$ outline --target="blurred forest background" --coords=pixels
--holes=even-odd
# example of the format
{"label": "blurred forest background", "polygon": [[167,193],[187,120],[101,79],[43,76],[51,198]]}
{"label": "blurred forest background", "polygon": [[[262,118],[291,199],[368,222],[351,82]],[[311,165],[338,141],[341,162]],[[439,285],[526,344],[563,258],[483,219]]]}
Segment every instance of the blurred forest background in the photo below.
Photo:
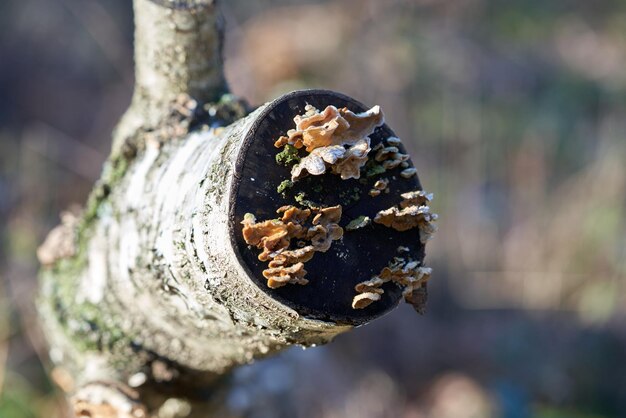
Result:
{"label": "blurred forest background", "polygon": [[[233,91],[257,104],[296,88],[317,87],[339,90],[370,105],[381,104],[389,123],[408,146],[425,188],[435,193],[434,210],[440,214],[440,231],[428,247],[427,263],[434,268],[428,314],[419,318],[407,305],[325,347],[306,350],[296,348],[270,360],[237,370],[238,387],[228,399],[232,407],[243,411],[253,405],[255,417],[278,417],[287,404],[299,412],[291,417],[522,418],[626,418],[626,2],[615,0],[346,0],[324,1],[278,0],[222,1],[227,24],[226,51],[227,75]],[[64,404],[43,371],[44,346],[36,331],[34,309],[37,268],[35,250],[64,208],[84,202],[109,150],[111,130],[129,102],[133,83],[131,2],[127,0],[20,0],[0,3],[0,418],[61,417]],[[259,381],[274,394],[261,399],[254,393]]]}

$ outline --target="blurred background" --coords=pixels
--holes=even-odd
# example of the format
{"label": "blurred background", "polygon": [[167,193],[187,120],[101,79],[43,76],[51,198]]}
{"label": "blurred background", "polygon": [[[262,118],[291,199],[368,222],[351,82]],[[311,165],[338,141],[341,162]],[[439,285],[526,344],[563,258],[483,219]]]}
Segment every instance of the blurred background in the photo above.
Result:
{"label": "blurred background", "polygon": [[[425,189],[435,193],[434,209],[440,214],[440,230],[428,247],[427,264],[434,268],[427,316],[419,317],[407,305],[327,346],[304,351],[298,348],[237,372],[238,386],[229,397],[229,406],[256,417],[565,418],[626,417],[626,2],[615,0],[346,0],[324,1],[280,0],[222,1],[227,24],[226,71],[233,91],[257,104],[296,88],[317,87],[339,90],[370,105],[381,104],[390,125],[408,146]],[[62,417],[63,402],[47,378],[40,360],[46,349],[36,332],[33,305],[38,267],[34,252],[65,207],[85,201],[110,147],[110,131],[129,103],[133,83],[131,2],[127,0],[26,0],[0,2],[0,418]]]}

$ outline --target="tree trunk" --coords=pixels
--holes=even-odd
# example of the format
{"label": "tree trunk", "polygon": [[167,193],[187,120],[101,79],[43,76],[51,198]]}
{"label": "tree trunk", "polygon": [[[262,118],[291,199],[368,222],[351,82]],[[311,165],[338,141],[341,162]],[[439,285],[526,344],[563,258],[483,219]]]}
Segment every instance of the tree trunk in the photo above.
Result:
{"label": "tree trunk", "polygon": [[[423,227],[402,232],[378,224],[332,243],[333,251],[320,251],[306,264],[310,281],[307,285],[290,284],[276,289],[266,286],[264,267],[243,233],[250,212],[260,219],[273,219],[280,205],[342,206],[342,228],[365,214],[371,216],[398,203],[398,194],[422,189],[416,176],[391,181],[388,192],[375,199],[350,199],[368,195],[378,177],[346,181],[329,173],[317,183],[302,180],[294,190],[281,194],[275,191],[289,176],[289,169],[276,164],[275,140],[293,127],[293,117],[306,112],[308,103],[321,110],[330,104],[362,113],[364,105],[337,93],[322,91],[297,92],[263,105],[247,116],[244,104],[227,94],[221,59],[221,21],[212,1],[134,0],[136,28],[136,87],[132,104],[115,132],[112,153],[85,209],[79,214],[64,214],[62,225],[53,230],[38,254],[43,265],[39,303],[42,325],[50,345],[54,379],[70,395],[75,415],[108,417],[177,416],[209,416],[219,403],[229,370],[294,345],[312,346],[329,342],[335,336],[392,310],[402,296],[402,288],[390,281],[378,290],[380,300],[363,310],[351,307],[355,285],[378,274],[402,248],[421,264],[424,256]],[[425,295],[425,280],[403,295],[421,310]],[[373,145],[395,136],[385,124],[370,135]],[[320,204],[314,205],[295,198],[313,195]],[[403,146],[396,144],[398,156]]]}

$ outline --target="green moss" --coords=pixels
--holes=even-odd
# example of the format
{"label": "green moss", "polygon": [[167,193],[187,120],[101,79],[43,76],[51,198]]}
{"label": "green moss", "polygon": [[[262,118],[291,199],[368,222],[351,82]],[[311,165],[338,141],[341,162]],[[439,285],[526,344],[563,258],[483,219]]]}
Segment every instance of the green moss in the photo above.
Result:
{"label": "green moss", "polygon": [[90,350],[99,351],[112,349],[117,345],[130,345],[131,339],[123,330],[116,325],[116,321],[111,319],[109,315],[98,306],[91,303],[82,303],[71,309],[75,312],[72,316],[73,325],[65,327],[69,334],[84,351]]}
{"label": "green moss", "polygon": [[44,270],[41,275],[41,279],[44,284],[43,288],[49,289],[39,303],[47,303],[67,337],[73,341],[76,348],[82,351],[96,351],[111,350],[113,346],[130,344],[130,338],[116,325],[122,321],[114,320],[105,305],[98,305],[88,302],[77,303],[76,296],[77,289],[80,285],[80,281],[86,265],[86,249],[82,247],[74,257],[60,260],[51,270]]}
{"label": "green moss", "polygon": [[371,224],[371,219],[367,216],[361,215],[353,220],[346,226],[346,230],[351,231],[361,228],[362,228],[370,224]]}
{"label": "green moss", "polygon": [[321,207],[321,205],[308,199],[307,200],[306,193],[304,192],[298,192],[295,197],[295,201],[301,205],[304,206],[311,208],[316,208]]}
{"label": "green moss", "polygon": [[364,167],[365,171],[366,177],[372,177],[385,173],[385,168],[374,160],[372,159],[368,159],[368,160]]}
{"label": "green moss", "polygon": [[294,184],[293,183],[291,180],[283,180],[285,181],[281,182],[277,188],[277,192],[283,195],[283,197],[286,197],[286,190],[292,188]]}
{"label": "green moss", "polygon": [[134,156],[127,156],[120,154],[106,162],[103,171],[101,178],[96,184],[87,201],[85,209],[80,223],[78,229],[78,240],[83,241],[82,233],[87,230],[98,216],[98,212],[103,202],[107,200],[112,189],[123,178],[127,171]]}
{"label": "green moss", "polygon": [[93,233],[93,227],[103,210],[107,209],[110,191],[122,180],[128,169],[132,158],[124,155],[119,155],[107,161],[100,179],[89,197],[81,219],[77,226],[75,242],[77,246],[75,253],[72,257],[60,259],[48,269],[41,270],[41,280],[48,292],[40,302],[49,304],[59,324],[69,339],[73,340],[76,347],[81,351],[110,349],[114,345],[128,342],[122,331],[113,325],[115,323],[104,307],[85,302],[77,304],[76,293],[88,262],[87,255],[88,250],[87,246]]}
{"label": "green moss", "polygon": [[277,164],[286,166],[290,166],[299,163],[301,158],[300,157],[297,150],[294,146],[287,144],[281,152],[276,155],[276,160]]}
{"label": "green moss", "polygon": [[358,187],[354,187],[354,188],[342,191],[339,195],[340,200],[341,198],[341,203],[346,206],[356,202],[360,200],[362,191]]}

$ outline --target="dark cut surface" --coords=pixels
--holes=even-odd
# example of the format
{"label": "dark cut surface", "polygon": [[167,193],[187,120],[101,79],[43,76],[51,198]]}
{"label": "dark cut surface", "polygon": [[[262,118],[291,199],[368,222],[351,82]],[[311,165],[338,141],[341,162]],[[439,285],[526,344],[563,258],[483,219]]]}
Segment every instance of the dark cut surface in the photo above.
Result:
{"label": "dark cut surface", "polygon": [[[279,184],[290,177],[290,168],[276,164],[275,156],[283,149],[274,148],[273,142],[295,126],[294,116],[305,113],[304,107],[309,103],[322,111],[329,104],[339,108],[346,107],[356,113],[369,109],[358,101],[336,92],[320,90],[304,90],[290,93],[274,101],[264,110],[246,136],[235,167],[235,178],[231,194],[230,231],[235,251],[254,282],[269,295],[306,317],[358,325],[380,316],[394,308],[401,298],[401,289],[393,283],[385,283],[382,298],[363,309],[352,309],[351,302],[356,293],[355,285],[376,275],[396,256],[409,256],[413,259],[422,261],[424,257],[424,245],[420,242],[418,228],[402,232],[374,223],[356,231],[345,231],[346,224],[364,214],[373,219],[378,211],[397,205],[401,200],[400,193],[421,189],[418,177],[405,179],[399,176],[399,168],[367,178],[362,170],[361,178],[368,180],[365,184],[357,179],[341,180],[340,176],[330,173],[319,176],[309,176],[296,182],[285,197],[277,192]],[[308,285],[289,284],[277,289],[268,288],[262,273],[268,264],[257,259],[260,250],[244,243],[241,223],[246,213],[253,213],[258,222],[278,218],[276,210],[285,204],[301,207],[293,197],[301,191],[306,193],[306,198],[325,207],[342,204],[343,212],[340,224],[345,230],[342,240],[335,241],[326,253],[317,252],[306,265]],[[372,148],[385,139],[396,134],[385,124],[370,135]],[[377,197],[369,197],[368,192],[379,178],[389,178],[389,193],[383,193]],[[410,254],[397,252],[398,246],[409,247]],[[357,201],[351,196],[361,195]],[[402,145],[399,151],[406,153]],[[302,149],[300,155],[307,155]]]}

